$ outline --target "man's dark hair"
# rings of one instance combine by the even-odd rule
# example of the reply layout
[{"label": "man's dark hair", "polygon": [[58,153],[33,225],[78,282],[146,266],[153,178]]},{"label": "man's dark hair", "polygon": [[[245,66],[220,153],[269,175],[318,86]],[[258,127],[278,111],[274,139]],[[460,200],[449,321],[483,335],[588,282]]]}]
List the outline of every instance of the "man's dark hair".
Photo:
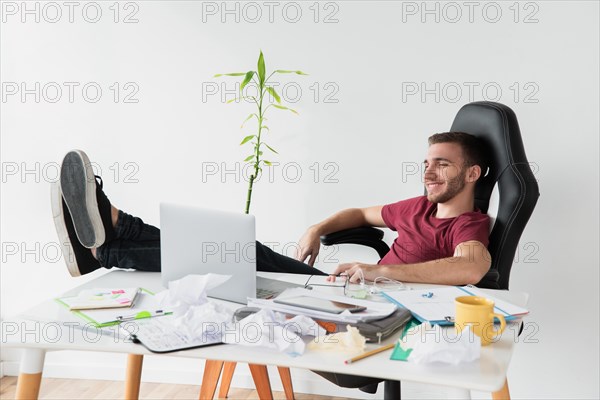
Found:
[{"label": "man's dark hair", "polygon": [[481,140],[470,134],[463,132],[445,132],[443,133],[436,133],[428,138],[429,145],[440,143],[456,143],[461,147],[466,167],[467,166],[479,165],[481,169],[481,176],[485,176],[488,166],[486,156],[485,147]]}]

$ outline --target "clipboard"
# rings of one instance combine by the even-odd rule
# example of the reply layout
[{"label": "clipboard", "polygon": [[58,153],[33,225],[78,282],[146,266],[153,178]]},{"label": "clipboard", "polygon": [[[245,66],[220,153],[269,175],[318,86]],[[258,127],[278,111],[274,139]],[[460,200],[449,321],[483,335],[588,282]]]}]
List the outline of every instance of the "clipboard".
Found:
[{"label": "clipboard", "polygon": [[481,291],[473,285],[462,286],[452,286],[436,288],[431,289],[389,292],[382,292],[383,296],[396,305],[409,309],[414,317],[421,322],[427,321],[433,325],[449,326],[454,324],[455,309],[454,298],[467,295],[485,297],[494,301],[495,304],[494,311],[504,316],[506,321],[510,321],[528,313],[529,311],[521,307],[516,306],[508,302],[501,300]]},{"label": "clipboard", "polygon": [[173,315],[160,318],[155,318],[148,320],[139,320],[132,323],[122,325],[122,329],[129,333],[131,338],[134,343],[142,345],[150,351],[156,353],[167,353],[214,345],[223,344],[222,338],[220,333],[212,335],[204,333],[201,338],[190,338],[186,332],[178,330],[172,321]]}]

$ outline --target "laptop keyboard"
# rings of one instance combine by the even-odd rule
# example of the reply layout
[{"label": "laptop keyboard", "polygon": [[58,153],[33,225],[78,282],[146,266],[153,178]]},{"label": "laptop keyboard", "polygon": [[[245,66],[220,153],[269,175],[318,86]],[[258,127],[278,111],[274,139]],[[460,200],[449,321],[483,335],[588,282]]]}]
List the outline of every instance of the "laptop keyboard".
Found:
[{"label": "laptop keyboard", "polygon": [[304,287],[303,285],[281,281],[268,278],[261,277],[257,277],[256,298],[261,299],[269,299],[277,297],[280,294],[287,289],[290,288]]},{"label": "laptop keyboard", "polygon": [[260,288],[257,288],[256,293],[256,297],[259,299],[268,299],[276,297],[280,292],[272,290]]}]

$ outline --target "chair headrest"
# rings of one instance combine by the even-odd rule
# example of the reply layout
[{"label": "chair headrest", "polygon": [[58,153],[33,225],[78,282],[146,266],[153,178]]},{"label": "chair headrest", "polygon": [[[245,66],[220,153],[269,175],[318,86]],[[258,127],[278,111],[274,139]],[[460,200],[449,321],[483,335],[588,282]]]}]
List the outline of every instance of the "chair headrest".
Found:
[{"label": "chair headrest", "polygon": [[[488,211],[490,197],[495,186],[506,169],[517,164],[524,165],[529,169],[529,163],[526,156],[518,123],[515,113],[508,107],[500,103],[488,102],[473,102],[462,107],[457,114],[451,127],[451,131],[459,131],[471,134],[479,138],[485,147],[485,153],[489,166],[489,170],[486,175],[481,177],[477,184],[475,192],[476,204],[484,213]],[[535,180],[531,172],[532,176],[527,178]]]}]

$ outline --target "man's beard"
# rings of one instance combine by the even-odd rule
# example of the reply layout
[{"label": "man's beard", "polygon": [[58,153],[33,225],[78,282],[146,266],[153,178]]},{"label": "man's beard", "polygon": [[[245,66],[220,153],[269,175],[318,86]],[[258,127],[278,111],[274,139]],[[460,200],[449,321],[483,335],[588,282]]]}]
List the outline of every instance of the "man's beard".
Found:
[{"label": "man's beard", "polygon": [[446,190],[444,192],[437,194],[430,194],[428,193],[427,197],[430,202],[435,203],[445,203],[453,198],[462,191],[465,186],[465,181],[466,171],[464,168],[459,174],[459,175],[445,182],[447,186]]}]

